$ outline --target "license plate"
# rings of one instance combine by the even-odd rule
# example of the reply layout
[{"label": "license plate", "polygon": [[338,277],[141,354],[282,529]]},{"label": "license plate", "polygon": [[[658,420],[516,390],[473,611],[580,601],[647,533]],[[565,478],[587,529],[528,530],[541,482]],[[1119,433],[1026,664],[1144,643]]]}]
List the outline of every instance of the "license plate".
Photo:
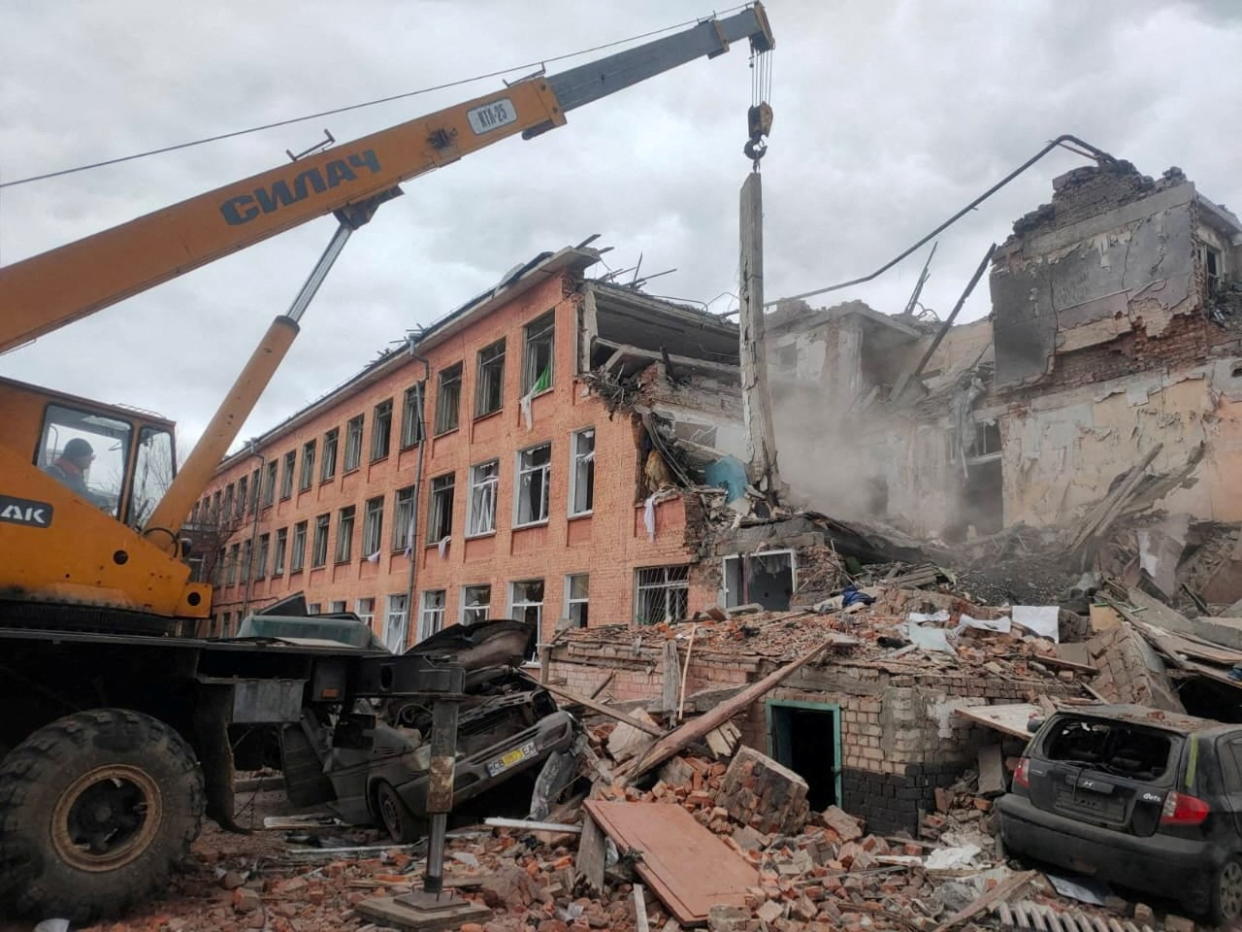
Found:
[{"label": "license plate", "polygon": [[516,111],[510,98],[502,98],[488,104],[482,105],[467,111],[467,117],[472,130],[476,135],[481,135],[517,121]]},{"label": "license plate", "polygon": [[486,768],[489,776],[494,776],[522,761],[536,755],[536,747],[533,741],[527,743],[496,758],[486,764]]}]

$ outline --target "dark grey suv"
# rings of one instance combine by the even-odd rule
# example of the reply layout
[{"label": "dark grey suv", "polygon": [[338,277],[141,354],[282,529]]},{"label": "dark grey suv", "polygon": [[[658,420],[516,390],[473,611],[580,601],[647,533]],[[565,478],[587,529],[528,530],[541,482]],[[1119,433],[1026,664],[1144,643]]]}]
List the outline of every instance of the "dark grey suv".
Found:
[{"label": "dark grey suv", "polygon": [[1101,705],[1058,711],[1038,727],[1013,777],[1011,792],[999,800],[1002,838],[1007,850],[1128,887],[1179,900],[1187,911],[1219,923],[1242,917],[1242,727],[1139,706]]}]

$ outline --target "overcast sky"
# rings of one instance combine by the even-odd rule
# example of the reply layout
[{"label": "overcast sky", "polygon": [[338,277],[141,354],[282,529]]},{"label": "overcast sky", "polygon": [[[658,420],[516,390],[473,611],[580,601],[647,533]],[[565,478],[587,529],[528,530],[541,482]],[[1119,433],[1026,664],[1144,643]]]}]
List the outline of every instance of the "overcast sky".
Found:
[{"label": "overcast sky", "polygon": [[[772,0],[774,128],[764,173],[767,292],[771,299],[866,274],[912,243],[1059,133],[1073,133],[1154,175],[1176,164],[1212,199],[1242,209],[1238,155],[1242,134],[1242,4],[1234,2],[921,2]],[[695,62],[571,113],[568,125],[529,142],[508,140],[413,182],[354,237],[303,323],[303,332],[241,436],[254,436],[345,379],[411,328],[426,325],[492,284],[515,264],[601,232],[610,267],[677,268],[647,290],[728,309],[737,286],[737,194],[749,166],[742,154],[750,92],[747,49],[739,44],[726,56]],[[99,0],[0,1],[0,179],[8,180],[423,87],[569,52],[710,13],[696,0],[630,0],[624,3],[374,0],[363,3],[217,0],[209,4]],[[282,313],[335,228],[326,217],[121,303],[0,358],[0,374],[158,411],[179,421],[183,444],[195,438],[274,314]],[[501,86],[490,81],[133,162],[0,191],[0,265],[12,262],[280,163],[329,131],[346,140]],[[1014,219],[1050,198],[1052,177],[1085,161],[1064,151],[1050,156],[943,237],[923,302],[946,313],[990,242],[1004,240]],[[830,298],[863,298],[882,311],[900,311],[919,270],[918,256],[866,288]],[[988,313],[987,288],[981,285],[963,319]]]}]

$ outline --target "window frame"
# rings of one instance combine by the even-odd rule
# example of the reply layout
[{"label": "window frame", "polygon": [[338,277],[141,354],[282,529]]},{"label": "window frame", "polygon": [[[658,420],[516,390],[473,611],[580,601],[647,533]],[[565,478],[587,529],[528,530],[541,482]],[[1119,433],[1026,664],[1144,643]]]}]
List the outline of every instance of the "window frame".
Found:
[{"label": "window frame", "polygon": [[271,577],[275,578],[285,574],[285,562],[288,554],[289,528],[278,528],[275,532]]},{"label": "window frame", "polygon": [[405,390],[403,397],[403,403],[400,442],[400,449],[404,451],[416,447],[422,442],[425,435],[425,426],[423,412],[423,399],[425,392],[425,382],[419,381]]},{"label": "window frame", "polygon": [[389,398],[374,405],[372,417],[372,429],[370,449],[370,462],[375,463],[384,460],[390,455],[393,405],[393,399]]},{"label": "window frame", "polygon": [[[432,477],[429,481],[428,510],[427,525],[425,533],[426,545],[437,545],[444,539],[452,536],[453,512],[455,501],[455,472],[451,472]],[[442,495],[446,490],[448,499],[447,516],[441,505]],[[447,520],[447,532],[433,538],[433,529],[441,530]],[[446,479],[450,481],[437,489],[436,483]]]},{"label": "window frame", "polygon": [[351,504],[339,508],[337,512],[337,529],[334,561],[337,565],[346,564],[352,561],[352,551],[353,539],[357,521],[356,505]]},{"label": "window frame", "polygon": [[[417,486],[411,485],[401,489],[397,489],[394,494],[394,507],[392,551],[404,553],[412,552],[414,532],[414,520],[417,508]],[[402,497],[408,492],[408,502],[403,502]]]},{"label": "window frame", "polygon": [[[382,552],[383,544],[383,516],[386,496],[382,495],[365,500],[364,505],[362,547],[361,556],[365,559],[378,555]],[[374,547],[370,546],[374,537]]]},{"label": "window frame", "polygon": [[342,465],[343,474],[348,474],[360,468],[365,429],[365,412],[357,415],[346,422],[346,441]]},{"label": "window frame", "polygon": [[[656,566],[638,567],[634,569],[633,612],[634,623],[644,627],[665,623],[674,623],[685,620],[685,615],[688,611],[689,579],[689,564],[673,564]],[[643,591],[658,590],[664,593],[664,609],[661,619],[643,621],[640,614]],[[669,612],[669,594],[672,590],[682,592],[685,604],[682,617],[672,617]],[[643,584],[642,573],[660,572],[664,576],[660,582]],[[676,579],[670,579],[669,575],[670,571],[680,571],[683,575]]]},{"label": "window frame", "polygon": [[[488,620],[492,598],[492,586],[489,582],[462,586],[459,610],[459,623],[467,626]],[[469,595],[474,590],[487,590],[487,598],[485,602],[471,602]],[[481,612],[481,618],[470,617]]]},{"label": "window frame", "polygon": [[292,498],[295,482],[297,452],[296,448],[282,455],[283,471],[281,478],[280,501],[285,501]]},{"label": "window frame", "polygon": [[[533,398],[552,390],[555,384],[555,332],[556,328],[555,307],[545,312],[523,326],[522,397]],[[546,333],[548,348],[547,370],[548,380],[545,387],[536,391],[542,372],[534,370],[538,360],[532,352],[532,345],[541,341]]]},{"label": "window frame", "polygon": [[[509,617],[516,618],[516,612],[519,607],[523,608],[536,607],[536,643],[542,635],[543,611],[547,598],[547,591],[545,579],[539,578],[511,580],[508,587],[508,601]],[[541,596],[539,601],[535,602],[527,600],[519,602],[517,598],[517,587],[538,583],[541,588]],[[525,620],[524,617],[516,620]]]},{"label": "window frame", "polygon": [[314,535],[311,547],[311,561],[310,566],[312,570],[326,567],[330,551],[329,544],[331,512],[316,515],[314,529]]},{"label": "window frame", "polygon": [[257,580],[267,579],[267,565],[270,553],[271,536],[270,532],[265,532],[258,537],[258,546],[255,558],[255,570],[253,578]]},{"label": "window frame", "polygon": [[315,467],[317,440],[313,438],[302,444],[301,468],[299,474],[298,493],[309,491],[313,486],[315,478]]},{"label": "window frame", "polygon": [[[552,441],[545,441],[517,451],[514,484],[513,529],[541,526],[548,524],[550,516],[550,486],[552,459]],[[523,498],[523,479],[527,474],[543,472],[542,489],[542,517],[534,518],[525,521],[521,520]],[[523,457],[543,448],[547,449],[546,463],[523,468]]]},{"label": "window frame", "polygon": [[[387,649],[394,653],[400,653],[404,650],[408,641],[409,601],[406,593],[388,594],[385,604],[385,612],[382,639]],[[399,618],[400,643],[392,647],[393,622],[395,618]]]},{"label": "window frame", "polygon": [[323,454],[320,467],[320,475],[319,480],[321,484],[333,480],[336,474],[338,453],[340,452],[339,442],[340,436],[340,428],[332,428],[324,433],[323,440]]},{"label": "window frame", "polygon": [[[566,574],[564,578],[564,598],[563,603],[565,607],[564,616],[574,622],[570,627],[577,628],[589,628],[589,615],[590,595],[589,590],[590,574],[586,572]],[[574,579],[586,579],[587,591],[585,596],[575,597],[573,593],[573,583]],[[581,620],[575,618],[573,608],[577,605],[584,605],[584,612]]]},{"label": "window frame", "polygon": [[[571,432],[569,445],[570,459],[569,485],[567,500],[567,512],[570,519],[593,515],[594,480],[595,476],[595,459],[597,435],[596,428],[592,426],[579,429]],[[583,462],[586,466],[588,492],[587,496],[588,506],[582,510],[575,510],[579,487],[578,469]],[[579,453],[579,438],[589,433],[591,437],[591,447],[589,453]]]},{"label": "window frame", "polygon": [[[504,377],[506,346],[506,341],[503,337],[477,350],[476,354],[474,418],[478,419],[486,417],[501,411],[504,406]],[[494,394],[494,406],[487,406],[492,400]],[[485,359],[485,354],[494,354]]]},{"label": "window frame", "polygon": [[[438,437],[459,429],[464,363],[458,362],[439,371],[437,380],[436,409],[433,436]],[[446,386],[453,386],[452,394],[455,399],[452,408],[451,424],[448,423],[449,407],[446,402]]]},{"label": "window frame", "polygon": [[[467,502],[466,539],[488,536],[496,533],[497,523],[499,480],[499,457],[470,466],[468,474],[468,495]],[[486,486],[490,486],[491,504],[491,519],[489,528],[476,529],[476,490],[481,490]],[[476,479],[476,471],[490,467],[493,471],[491,477],[484,477],[481,481]]]},{"label": "window frame", "polygon": [[310,536],[309,519],[295,523],[290,548],[289,576],[303,572],[306,565],[306,552],[308,540]]},{"label": "window frame", "polygon": [[[420,642],[443,629],[446,616],[447,602],[447,589],[429,589],[422,591],[419,602],[419,615],[417,637],[416,644]],[[430,598],[439,596],[439,605],[429,605]],[[432,619],[429,625],[428,619],[429,615]]]}]

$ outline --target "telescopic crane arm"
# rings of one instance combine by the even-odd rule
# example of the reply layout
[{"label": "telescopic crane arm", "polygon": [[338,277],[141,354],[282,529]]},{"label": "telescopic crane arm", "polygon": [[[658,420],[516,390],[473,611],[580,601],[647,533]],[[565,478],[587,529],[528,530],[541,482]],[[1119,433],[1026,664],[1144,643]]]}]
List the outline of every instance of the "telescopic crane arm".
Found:
[{"label": "telescopic crane arm", "polygon": [[702,56],[714,57],[727,51],[730,43],[747,39],[756,51],[766,51],[774,42],[763,7],[758,3],[733,15],[705,20],[691,28],[554,75],[538,76],[196,196],[112,228],[0,269],[0,353],[144,290],[303,223],[390,190],[401,183],[517,133],[527,138],[566,123],[566,112]]}]

